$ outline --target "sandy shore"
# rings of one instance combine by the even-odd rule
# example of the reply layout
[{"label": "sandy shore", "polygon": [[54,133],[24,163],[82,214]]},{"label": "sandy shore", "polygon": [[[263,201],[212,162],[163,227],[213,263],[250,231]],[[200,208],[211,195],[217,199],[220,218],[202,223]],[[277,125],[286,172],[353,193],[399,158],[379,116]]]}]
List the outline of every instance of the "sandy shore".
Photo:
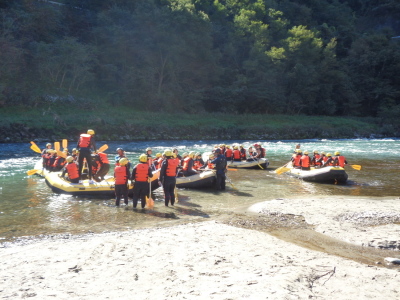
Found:
[{"label": "sandy shore", "polygon": [[[400,280],[399,268],[389,269],[375,265],[362,264],[335,256],[297,246],[262,232],[230,226],[213,221],[164,228],[152,228],[120,233],[110,233],[44,240],[25,245],[9,246],[0,249],[1,264],[0,279],[0,299],[17,299],[33,297],[37,299],[400,299],[398,284]],[[266,214],[273,212],[303,214],[308,222],[315,225],[318,231],[356,243],[364,243],[376,237],[391,240],[399,239],[399,225],[392,223],[367,228],[359,223],[347,222],[345,217],[360,210],[358,204],[364,208],[361,212],[374,211],[376,204],[380,212],[391,213],[392,219],[399,210],[394,199],[385,201],[385,210],[379,202],[367,204],[324,199],[323,205],[316,199],[282,199],[260,203],[251,209]],[[389,251],[390,255],[400,257],[400,252]]]}]

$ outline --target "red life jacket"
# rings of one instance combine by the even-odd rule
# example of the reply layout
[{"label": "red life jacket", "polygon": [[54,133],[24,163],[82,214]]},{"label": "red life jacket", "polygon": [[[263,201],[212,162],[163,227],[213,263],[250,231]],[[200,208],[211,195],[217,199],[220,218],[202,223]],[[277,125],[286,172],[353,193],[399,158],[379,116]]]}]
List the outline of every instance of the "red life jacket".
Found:
[{"label": "red life jacket", "polygon": [[231,158],[232,157],[232,153],[233,153],[232,149],[226,149],[225,154],[225,156]]},{"label": "red life jacket", "polygon": [[68,174],[68,176],[70,179],[74,179],[79,178],[79,175],[78,166],[73,162],[66,165],[66,169]]},{"label": "red life jacket", "polygon": [[344,156],[338,155],[340,156],[335,157],[337,158],[338,166],[342,167],[343,168],[345,166],[346,162],[345,162],[346,160]]},{"label": "red life jacket", "polygon": [[150,166],[150,168],[153,164],[153,160],[151,156],[149,155],[147,155],[147,157],[148,161],[147,159],[148,166]]},{"label": "red life jacket", "polygon": [[319,166],[323,163],[320,162],[317,162],[317,160],[319,160],[321,156],[319,154],[315,154],[313,158],[314,161],[314,165]]},{"label": "red life jacket", "polygon": [[188,169],[189,164],[190,160],[192,160],[192,158],[189,157],[189,156],[184,159],[183,168],[182,167],[183,171],[187,171]]},{"label": "red life jacket", "polygon": [[239,150],[234,150],[233,153],[233,158],[236,159],[241,159],[241,154]]},{"label": "red life jacket", "polygon": [[136,168],[135,181],[142,182],[147,182],[148,180],[149,165],[145,163],[141,163],[136,166]]},{"label": "red life jacket", "polygon": [[265,158],[266,154],[266,149],[261,147],[260,150],[261,148],[261,154],[260,158]]},{"label": "red life jacket", "polygon": [[66,162],[65,159],[60,156],[57,156],[52,166],[53,167],[59,167],[64,166]]},{"label": "red life jacket", "polygon": [[82,148],[88,148],[90,146],[91,140],[91,135],[89,134],[81,134],[80,136],[79,143],[79,147]]},{"label": "red life jacket", "polygon": [[214,164],[211,163],[211,160],[209,160],[207,165],[208,169],[214,169],[215,165],[214,167]]},{"label": "red life jacket", "polygon": [[166,176],[175,177],[177,172],[177,168],[179,163],[179,159],[167,159],[167,165],[166,172]]},{"label": "red life jacket", "polygon": [[100,152],[99,154],[98,152],[99,159],[101,163],[101,164],[105,164],[105,163],[109,164],[109,160],[108,159],[107,154]]},{"label": "red life jacket", "polygon": [[301,166],[304,167],[310,167],[310,157],[307,155],[303,155],[301,158]]},{"label": "red life jacket", "polygon": [[326,156],[324,156],[322,160],[324,163],[328,160],[328,157]]},{"label": "red life jacket", "polygon": [[302,157],[301,155],[296,155],[294,158],[293,162],[293,166],[297,167],[300,166],[300,161]]},{"label": "red life jacket", "polygon": [[200,161],[198,160],[194,160],[193,168],[196,170],[198,170],[202,165]]},{"label": "red life jacket", "polygon": [[246,150],[243,148],[240,150],[241,156],[242,159],[246,159]]},{"label": "red life jacket", "polygon": [[127,184],[128,179],[127,176],[127,170],[126,166],[125,166],[117,165],[114,170],[115,182],[116,185]]}]

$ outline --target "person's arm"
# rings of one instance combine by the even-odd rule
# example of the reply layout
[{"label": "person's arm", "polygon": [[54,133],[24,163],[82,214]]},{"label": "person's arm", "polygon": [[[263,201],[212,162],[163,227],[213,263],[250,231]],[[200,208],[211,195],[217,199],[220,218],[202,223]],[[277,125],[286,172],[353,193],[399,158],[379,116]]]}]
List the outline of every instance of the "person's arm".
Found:
[{"label": "person's arm", "polygon": [[92,136],[91,139],[91,145],[93,149],[94,152],[96,152],[96,144],[94,136]]},{"label": "person's arm", "polygon": [[167,160],[163,161],[163,162],[161,166],[160,172],[159,181],[163,182],[165,173],[167,168]]}]

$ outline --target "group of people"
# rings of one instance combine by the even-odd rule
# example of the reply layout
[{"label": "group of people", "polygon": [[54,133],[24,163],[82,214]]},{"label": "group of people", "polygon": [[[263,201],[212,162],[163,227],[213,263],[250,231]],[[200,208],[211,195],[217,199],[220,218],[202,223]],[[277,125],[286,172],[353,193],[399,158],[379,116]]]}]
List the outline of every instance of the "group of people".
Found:
[{"label": "group of people", "polygon": [[325,153],[323,150],[320,154],[318,150],[314,150],[311,158],[307,150],[303,152],[300,148],[300,144],[297,144],[291,159],[292,166],[297,169],[308,170],[313,166],[316,168],[321,168],[329,166],[336,166],[343,167],[348,164],[346,158],[342,155],[341,155],[339,151],[334,152],[334,156],[330,153]]}]

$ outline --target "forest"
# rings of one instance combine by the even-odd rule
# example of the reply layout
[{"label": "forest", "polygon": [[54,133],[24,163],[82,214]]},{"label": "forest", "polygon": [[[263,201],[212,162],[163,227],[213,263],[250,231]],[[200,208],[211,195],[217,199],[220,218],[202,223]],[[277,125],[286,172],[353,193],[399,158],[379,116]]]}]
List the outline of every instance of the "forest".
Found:
[{"label": "forest", "polygon": [[1,25],[0,34],[0,109],[16,107],[35,108],[56,105],[72,107],[82,110],[95,108],[122,107],[129,110],[188,114],[209,113],[327,116],[377,117],[389,124],[400,126],[400,2],[396,0],[166,0],[111,0],[107,1],[85,0],[56,0],[52,1],[24,0],[0,0]]}]

